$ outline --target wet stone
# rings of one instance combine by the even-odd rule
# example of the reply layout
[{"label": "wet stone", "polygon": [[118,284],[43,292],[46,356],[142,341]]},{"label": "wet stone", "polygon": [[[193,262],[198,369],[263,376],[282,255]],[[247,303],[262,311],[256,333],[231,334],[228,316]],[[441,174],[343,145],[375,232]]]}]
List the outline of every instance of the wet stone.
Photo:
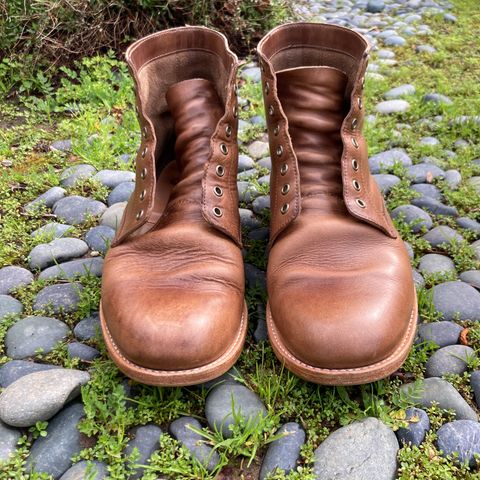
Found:
[{"label": "wet stone", "polygon": [[406,417],[405,419],[409,425],[406,427],[402,427],[397,430],[396,434],[400,444],[405,445],[409,444],[419,446],[423,441],[427,432],[430,430],[430,423],[428,415],[424,410],[415,407],[411,407],[406,410]]},{"label": "wet stone", "polygon": [[437,321],[439,322],[425,323],[421,323],[418,327],[418,336],[420,341],[430,341],[434,343],[439,347],[444,347],[457,344],[459,340],[459,336],[463,329],[464,328],[454,322],[446,321]]},{"label": "wet stone", "polygon": [[0,269],[0,295],[6,295],[10,293],[16,289],[16,288],[30,284],[34,278],[33,274],[28,270],[24,268],[16,266],[8,266]]}]

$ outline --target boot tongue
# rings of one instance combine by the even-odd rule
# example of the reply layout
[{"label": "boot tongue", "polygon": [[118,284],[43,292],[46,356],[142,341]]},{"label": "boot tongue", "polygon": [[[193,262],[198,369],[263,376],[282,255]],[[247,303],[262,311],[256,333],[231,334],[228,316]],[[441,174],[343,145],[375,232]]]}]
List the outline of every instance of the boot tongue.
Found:
[{"label": "boot tongue", "polygon": [[347,83],[347,77],[342,71],[328,67],[301,67],[277,72],[277,84],[278,96],[288,121],[290,135],[299,165],[302,200],[302,206],[308,205],[318,209],[329,210],[339,204],[343,194],[341,164],[343,146],[340,133],[342,124],[346,114],[345,90]]},{"label": "boot tongue", "polygon": [[179,174],[178,181],[171,193],[167,209],[171,215],[181,213],[188,217],[201,217],[202,179],[206,163],[210,154],[210,140],[223,113],[222,103],[212,83],[205,79],[192,79],[173,84],[167,91],[166,98],[170,113],[173,119],[176,137],[175,148],[176,161]]}]

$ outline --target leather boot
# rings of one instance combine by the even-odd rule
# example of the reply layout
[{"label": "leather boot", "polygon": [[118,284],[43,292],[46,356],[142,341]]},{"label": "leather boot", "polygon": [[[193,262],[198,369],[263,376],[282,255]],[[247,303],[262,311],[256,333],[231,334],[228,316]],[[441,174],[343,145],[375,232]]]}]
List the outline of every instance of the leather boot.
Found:
[{"label": "leather boot", "polygon": [[361,132],[364,114],[362,99],[363,81],[368,59],[368,43],[362,36],[350,30],[333,25],[297,23],[279,26],[264,37],[258,46],[272,162],[270,247],[267,275],[269,301],[267,316],[269,335],[275,353],[288,369],[306,380],[327,385],[361,384],[386,377],[400,367],[407,355],[414,338],[417,315],[416,297],[409,260],[405,247],[386,210],[381,193],[369,171],[366,142]]},{"label": "leather boot", "polygon": [[225,36],[203,27],[183,27],[153,34],[134,43],[127,51],[127,60],[136,84],[136,97],[143,140],[136,158],[136,185],[111,248],[105,259],[102,288],[101,321],[104,338],[111,358],[126,375],[142,383],[167,386],[196,384],[220,376],[233,365],[242,350],[247,326],[247,316],[244,298],[244,276],[236,180],[238,156],[237,139],[237,112],[235,86],[238,58],[229,50]]}]

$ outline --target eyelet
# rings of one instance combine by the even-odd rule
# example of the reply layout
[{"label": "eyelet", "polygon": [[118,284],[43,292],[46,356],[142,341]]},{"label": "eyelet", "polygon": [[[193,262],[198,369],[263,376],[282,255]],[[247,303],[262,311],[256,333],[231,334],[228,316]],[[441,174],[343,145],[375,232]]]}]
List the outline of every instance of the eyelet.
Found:
[{"label": "eyelet", "polygon": [[361,111],[363,104],[362,102],[362,98],[360,97],[358,97],[358,106]]},{"label": "eyelet", "polygon": [[260,64],[260,68],[262,72],[265,72],[265,68],[263,63],[261,61]]},{"label": "eyelet", "polygon": [[366,208],[366,203],[361,199],[356,199],[356,202],[359,207],[363,209]]},{"label": "eyelet", "polygon": [[238,109],[236,105],[233,108],[232,114],[233,112],[233,117],[236,118],[238,117]]},{"label": "eyelet", "polygon": [[224,169],[223,165],[217,165],[216,168],[216,172],[217,176],[222,177],[224,176],[225,172],[225,167]]},{"label": "eyelet", "polygon": [[231,137],[232,133],[232,128],[230,124],[227,124],[225,129],[225,133],[227,138]]},{"label": "eyelet", "polygon": [[281,156],[283,153],[283,147],[280,145],[279,145],[276,150],[276,152],[277,156]]},{"label": "eyelet", "polygon": [[289,203],[284,203],[286,204],[283,204],[280,210],[280,211],[282,214],[286,214],[288,212],[289,208]]},{"label": "eyelet", "polygon": [[278,136],[280,128],[279,125],[276,125],[273,130],[273,134],[276,136]]},{"label": "eyelet", "polygon": [[221,187],[217,186],[216,185],[213,189],[214,193],[217,197],[221,197],[223,194],[223,189]]},{"label": "eyelet", "polygon": [[143,137],[146,138],[147,138],[148,132],[148,130],[146,126],[144,126],[142,130]]},{"label": "eyelet", "polygon": [[360,191],[361,187],[359,182],[358,181],[354,179],[352,182],[353,186],[356,191]]},{"label": "eyelet", "polygon": [[352,159],[352,166],[353,170],[358,171],[359,167],[359,164],[357,160],[356,159]]},{"label": "eyelet", "polygon": [[143,216],[144,212],[145,211],[141,210],[137,212],[136,216],[136,220],[138,220]]},{"label": "eyelet", "polygon": [[275,112],[274,106],[272,105],[270,105],[268,109],[268,112],[270,116],[273,116]]},{"label": "eyelet", "polygon": [[268,95],[270,91],[270,86],[268,80],[265,84],[265,86],[264,90],[266,95]]},{"label": "eyelet", "polygon": [[288,184],[284,184],[281,190],[282,195],[286,195],[290,190],[290,185]]},{"label": "eyelet", "polygon": [[362,89],[364,89],[365,85],[365,77],[362,77],[361,84]]},{"label": "eyelet", "polygon": [[289,168],[287,163],[283,163],[285,164],[282,164],[280,171],[281,175],[283,176],[288,172],[288,168]]},{"label": "eyelet", "polygon": [[139,198],[142,202],[143,201],[146,195],[146,191],[145,189],[140,193]]},{"label": "eyelet", "polygon": [[148,150],[148,148],[146,147],[142,150],[141,155],[141,157],[144,158]]},{"label": "eyelet", "polygon": [[222,217],[223,213],[222,209],[218,207],[214,207],[212,210],[214,215],[217,217]]},{"label": "eyelet", "polygon": [[226,145],[227,144],[221,143],[220,146],[220,151],[221,151],[223,155],[227,155],[228,153],[228,149]]},{"label": "eyelet", "polygon": [[352,137],[352,142],[353,146],[357,149],[359,148],[359,145],[357,139],[354,137]]},{"label": "eyelet", "polygon": [[352,130],[355,130],[357,128],[358,124],[358,120],[357,118],[353,118],[351,125]]},{"label": "eyelet", "polygon": [[147,169],[145,168],[143,168],[140,174],[141,179],[145,179],[147,175]]},{"label": "eyelet", "polygon": [[135,105],[135,111],[137,116],[139,116],[139,110],[137,105]]}]

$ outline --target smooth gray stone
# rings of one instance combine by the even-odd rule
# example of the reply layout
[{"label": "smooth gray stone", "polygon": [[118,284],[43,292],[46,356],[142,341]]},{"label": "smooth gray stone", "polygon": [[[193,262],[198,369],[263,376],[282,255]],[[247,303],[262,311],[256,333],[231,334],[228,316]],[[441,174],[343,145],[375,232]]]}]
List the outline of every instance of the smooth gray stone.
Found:
[{"label": "smooth gray stone", "polygon": [[416,90],[414,86],[410,84],[405,84],[391,89],[384,94],[384,98],[389,99],[395,99],[404,96],[408,95],[412,95],[414,94]]},{"label": "smooth gray stone", "polygon": [[233,411],[246,421],[251,421],[257,424],[260,418],[266,416],[266,410],[259,397],[253,392],[246,387],[238,384],[227,383],[216,386],[212,389],[206,399],[205,412],[208,423],[211,429],[220,428],[225,438],[232,438],[232,432],[229,427],[234,424]]},{"label": "smooth gray stone", "polygon": [[454,322],[446,321],[438,321],[436,322],[418,324],[418,334],[420,341],[430,341],[441,347],[457,344],[461,333],[464,328]]},{"label": "smooth gray stone", "polygon": [[404,222],[409,225],[411,230],[416,233],[421,232],[424,228],[428,230],[433,226],[433,222],[429,214],[418,207],[413,205],[402,205],[395,208],[391,213],[392,218],[402,217]]},{"label": "smooth gray stone", "polygon": [[25,205],[25,210],[30,211],[34,210],[37,206],[43,205],[50,208],[59,200],[65,196],[66,190],[60,187],[56,186],[51,188],[32,201]]},{"label": "smooth gray stone", "polygon": [[451,409],[456,412],[457,419],[464,419],[478,421],[477,415],[460,394],[450,383],[443,379],[436,377],[431,377],[423,380],[419,380],[415,383],[404,384],[400,388],[401,393],[408,399],[416,404],[427,408],[431,407],[434,402],[438,404],[441,409],[449,410]]},{"label": "smooth gray stone", "polygon": [[268,174],[261,177],[257,180],[260,185],[269,184],[270,184],[270,174]]},{"label": "smooth gray stone", "polygon": [[253,159],[247,155],[241,154],[238,157],[238,167],[237,172],[241,172],[252,169],[255,167],[255,163]]},{"label": "smooth gray stone", "polygon": [[33,269],[37,269],[42,270],[49,266],[75,258],[81,257],[88,252],[88,245],[82,240],[75,238],[57,238],[46,244],[41,244],[34,247],[29,256],[29,266]]},{"label": "smooth gray stone", "polygon": [[239,211],[241,226],[245,228],[250,229],[258,228],[261,226],[261,222],[257,219],[252,211],[248,209],[243,208],[239,208]]},{"label": "smooth gray stone", "polygon": [[[391,59],[395,58],[395,53],[391,50],[385,49],[381,49],[376,52],[377,57],[383,59]],[[396,87],[399,88],[401,87]]]},{"label": "smooth gray stone", "polygon": [[0,462],[8,460],[11,454],[15,453],[17,446],[18,442],[23,434],[19,430],[12,428],[0,422]]},{"label": "smooth gray stone", "polygon": [[429,45],[419,45],[415,47],[416,52],[419,53],[434,53],[437,51],[433,46]]},{"label": "smooth gray stone", "polygon": [[227,371],[227,372],[216,378],[212,380],[210,380],[198,385],[198,389],[204,389],[209,390],[218,385],[228,383],[241,384],[242,380],[242,376],[240,371],[234,366]]},{"label": "smooth gray stone", "polygon": [[408,444],[420,446],[430,428],[430,423],[428,415],[424,410],[415,407],[411,407],[406,410],[406,420],[408,423],[408,427],[400,427],[396,432],[397,439],[402,446]]},{"label": "smooth gray stone", "polygon": [[113,205],[107,208],[103,213],[100,220],[100,225],[109,227],[115,230],[119,227],[127,204],[127,202],[121,202]]},{"label": "smooth gray stone", "polygon": [[125,182],[135,182],[135,175],[132,171],[118,170],[101,170],[93,176],[93,180],[97,181],[108,188],[112,189]]},{"label": "smooth gray stone", "polygon": [[211,472],[216,467],[220,460],[218,453],[212,449],[213,448],[206,443],[204,437],[190,428],[188,427],[193,427],[198,430],[202,430],[202,426],[198,420],[192,417],[181,417],[170,424],[169,430],[173,437],[179,441],[191,454],[195,458]]},{"label": "smooth gray stone", "polygon": [[335,431],[326,438],[315,451],[314,470],[317,479],[326,480],[392,480],[396,479],[397,463],[396,455],[399,449],[399,444],[393,431],[376,418],[369,417],[363,420],[354,422]]},{"label": "smooth gray stone", "polygon": [[407,175],[409,176],[413,183],[420,183],[431,182],[432,179],[437,178],[442,178],[445,176],[445,172],[437,166],[433,164],[423,163],[413,165],[407,168]]},{"label": "smooth gray stone", "polygon": [[441,191],[434,185],[426,183],[419,183],[417,184],[413,184],[410,188],[415,191],[421,194],[422,197],[428,197],[436,200],[441,201],[443,197]]},{"label": "smooth gray stone", "polygon": [[265,291],[266,287],[266,275],[264,271],[255,266],[245,262],[244,266],[245,272],[245,276],[247,288],[259,288]]},{"label": "smooth gray stone", "polygon": [[10,293],[20,286],[28,285],[33,281],[34,277],[32,273],[28,270],[24,268],[16,266],[7,266],[0,269],[0,295],[6,295]]},{"label": "smooth gray stone", "polygon": [[480,455],[480,425],[477,421],[463,420],[457,420],[441,426],[437,433],[437,445],[443,456],[449,456],[457,453],[456,463],[468,463],[470,467],[475,467],[477,464],[476,456]]},{"label": "smooth gray stone", "polygon": [[393,35],[384,39],[384,44],[387,46],[402,46],[406,44],[406,40],[402,37],[397,35]]},{"label": "smooth gray stone", "polygon": [[379,0],[369,0],[366,9],[367,12],[372,13],[378,13],[382,12],[385,8],[385,4],[383,1]]},{"label": "smooth gray stone", "polygon": [[257,176],[257,170],[254,168],[247,170],[238,173],[237,178],[240,181],[247,181]]},{"label": "smooth gray stone", "polygon": [[60,479],[61,480],[100,480],[107,479],[109,476],[107,466],[103,463],[96,461],[89,461],[83,460],[75,464],[64,473]]},{"label": "smooth gray stone", "polygon": [[0,395],[0,418],[4,423],[16,427],[29,427],[35,425],[39,421],[47,421],[57,413],[70,401],[79,396],[81,386],[86,384],[90,379],[90,375],[86,372],[70,369],[59,368],[35,372],[22,377],[5,389]]},{"label": "smooth gray stone", "polygon": [[134,469],[135,473],[129,476],[129,480],[137,480],[143,477],[145,470],[141,465],[147,465],[152,454],[159,449],[159,441],[163,431],[156,425],[151,424],[147,425],[136,427],[130,431],[132,438],[128,443],[125,449],[125,455],[130,455],[136,448],[140,454],[140,458],[135,461],[135,465],[139,465],[138,467]]},{"label": "smooth gray stone", "polygon": [[54,142],[50,145],[50,149],[56,151],[62,151],[60,152],[70,151],[72,147],[72,140],[70,139],[67,139],[63,140],[58,140]]},{"label": "smooth gray stone", "polygon": [[437,247],[443,244],[447,244],[453,241],[459,242],[463,241],[463,237],[457,232],[450,227],[443,225],[434,228],[424,235],[423,234],[423,238],[429,242],[432,247]]},{"label": "smooth gray stone", "polygon": [[269,156],[269,147],[268,143],[260,140],[256,140],[250,144],[247,148],[248,153],[251,158],[256,159],[260,159]]},{"label": "smooth gray stone", "polygon": [[85,362],[89,362],[100,356],[100,352],[95,348],[85,344],[77,342],[73,342],[68,344],[67,351],[70,358],[77,358]]},{"label": "smooth gray stone", "polygon": [[8,356],[13,359],[22,359],[36,356],[39,349],[43,353],[48,353],[59,343],[63,341],[68,335],[69,329],[67,325],[59,320],[53,318],[36,316],[29,316],[13,324],[7,332],[5,340],[6,351]]},{"label": "smooth gray stone", "polygon": [[459,139],[454,142],[454,146],[456,149],[460,149],[467,148],[470,146],[470,143],[467,141],[463,139]]},{"label": "smooth gray stone", "polygon": [[253,201],[253,199],[260,195],[260,193],[254,185],[246,181],[237,181],[237,187],[239,196],[239,200],[245,202],[249,203]]},{"label": "smooth gray stone", "polygon": [[390,169],[397,163],[406,167],[412,165],[412,160],[403,149],[391,149],[374,155],[369,158],[369,164],[372,175],[373,174],[381,173],[381,170],[386,169]]},{"label": "smooth gray stone", "polygon": [[423,101],[425,103],[431,102],[439,105],[441,104],[446,105],[451,105],[453,102],[446,96],[441,94],[435,93],[430,93],[425,95],[424,94]]},{"label": "smooth gray stone", "polygon": [[50,267],[41,272],[38,278],[47,280],[56,279],[70,280],[82,276],[88,275],[100,277],[102,274],[104,259],[97,257],[87,258],[74,260]]},{"label": "smooth gray stone", "polygon": [[400,178],[394,175],[390,174],[375,174],[373,176],[376,182],[383,194],[388,194],[394,186],[400,182]]},{"label": "smooth gray stone", "polygon": [[408,242],[404,241],[403,242],[407,251],[408,255],[410,259],[413,259],[415,255],[412,247]]},{"label": "smooth gray stone", "polygon": [[424,137],[422,137],[419,142],[419,145],[431,146],[435,146],[440,144],[440,142],[437,138],[428,136]]},{"label": "smooth gray stone", "polygon": [[55,365],[35,363],[31,361],[21,360],[11,360],[0,367],[0,387],[5,388],[24,376],[35,372],[49,370],[61,367]]},{"label": "smooth gray stone", "polygon": [[448,374],[455,374],[462,375],[467,369],[467,362],[469,358],[475,359],[476,357],[475,351],[470,347],[462,345],[451,345],[442,348],[433,353],[426,364],[426,377],[442,377]]},{"label": "smooth gray stone", "polygon": [[423,277],[418,271],[414,269],[412,272],[412,275],[415,286],[417,288],[423,287],[425,285],[425,281]]},{"label": "smooth gray stone", "polygon": [[85,235],[85,240],[87,244],[93,251],[97,251],[103,254],[105,254],[108,249],[113,241],[115,235],[115,231],[113,228],[106,226],[97,226],[90,229]]},{"label": "smooth gray stone", "polygon": [[449,320],[480,320],[480,292],[468,284],[460,281],[452,281],[440,284],[433,287],[433,303],[437,311],[442,315],[442,319]]},{"label": "smooth gray stone", "polygon": [[251,68],[246,68],[241,71],[241,76],[243,79],[248,80],[255,82],[259,82],[261,78],[261,73],[260,68],[256,67],[249,67]]},{"label": "smooth gray stone", "polygon": [[107,205],[110,206],[117,203],[128,201],[135,188],[135,183],[132,181],[127,181],[119,184],[111,191],[107,198]]},{"label": "smooth gray stone", "polygon": [[462,272],[459,277],[461,281],[462,281],[469,284],[477,289],[480,289],[480,270],[470,270],[468,271]]},{"label": "smooth gray stone", "polygon": [[470,380],[471,386],[473,390],[477,407],[480,408],[480,371],[476,371],[471,373]]},{"label": "smooth gray stone", "polygon": [[33,311],[38,311],[52,308],[53,313],[62,313],[60,312],[70,313],[75,311],[80,300],[80,294],[83,289],[82,285],[78,283],[70,283],[66,284],[52,285],[43,288],[36,296],[33,306]]},{"label": "smooth gray stone", "polygon": [[101,331],[100,321],[98,313],[90,316],[80,321],[74,328],[74,334],[77,340],[82,341],[87,341],[95,338]]},{"label": "smooth gray stone", "polygon": [[410,108],[410,104],[404,100],[393,99],[395,100],[389,100],[383,101],[379,103],[374,107],[376,111],[381,114],[385,114],[400,113],[405,112]]},{"label": "smooth gray stone", "polygon": [[63,171],[60,176],[60,182],[62,186],[69,187],[73,186],[76,182],[80,180],[84,180],[91,177],[95,174],[96,170],[92,165],[86,164],[80,164],[68,168]]},{"label": "smooth gray stone", "polygon": [[269,474],[273,474],[276,470],[280,470],[287,474],[296,468],[300,454],[301,448],[305,442],[305,432],[298,423],[292,422],[282,425],[276,433],[276,435],[285,435],[280,438],[270,443],[265,456],[263,460],[260,472],[259,479],[264,480]]},{"label": "smooth gray stone", "polygon": [[427,254],[421,257],[418,269],[422,274],[438,274],[450,272],[455,272],[455,265],[453,261],[448,257],[444,255],[436,254]]},{"label": "smooth gray stone", "polygon": [[54,222],[51,222],[39,228],[31,233],[31,237],[44,236],[50,238],[60,238],[67,235],[67,233],[71,231],[74,227],[71,225],[62,224]]},{"label": "smooth gray stone", "polygon": [[269,210],[270,208],[270,196],[268,195],[266,196],[260,196],[256,198],[255,199],[252,203],[252,207],[254,212],[258,214],[262,214],[264,210]]},{"label": "smooth gray stone", "polygon": [[432,198],[424,196],[425,197],[417,198],[412,200],[412,204],[419,207],[429,211],[435,215],[454,216],[458,216],[458,210],[454,207],[446,205]]},{"label": "smooth gray stone", "polygon": [[46,437],[40,437],[34,442],[25,466],[27,471],[33,470],[38,473],[45,473],[51,475],[55,480],[58,479],[69,469],[72,464],[71,458],[79,453],[84,447],[82,443],[81,435],[78,430],[77,426],[84,414],[83,404],[75,403],[70,405],[57,414],[49,423]]},{"label": "smooth gray stone", "polygon": [[270,170],[272,169],[272,164],[271,157],[266,157],[257,161],[257,164],[262,167],[267,169]]},{"label": "smooth gray stone", "polygon": [[475,253],[476,258],[479,260],[480,260],[480,240],[477,240],[471,244],[471,247]]},{"label": "smooth gray stone", "polygon": [[445,13],[443,18],[447,21],[453,23],[455,23],[457,21],[457,17],[454,15],[450,13]]},{"label": "smooth gray stone", "polygon": [[474,189],[476,192],[480,193],[480,176],[474,176],[468,179],[467,180],[467,184],[471,185]]},{"label": "smooth gray stone", "polygon": [[269,237],[269,228],[267,227],[261,227],[259,228],[248,232],[247,237],[248,238],[252,240],[267,240]]},{"label": "smooth gray stone", "polygon": [[20,314],[23,310],[23,306],[21,302],[12,297],[8,295],[3,295],[3,293],[0,297],[0,320],[4,318],[5,316],[10,315]]},{"label": "smooth gray stone", "polygon": [[53,210],[54,214],[59,218],[70,224],[75,225],[81,224],[85,222],[89,216],[99,216],[106,211],[106,207],[104,203],[95,200],[75,195],[73,196],[67,196],[55,203]]},{"label": "smooth gray stone", "polygon": [[477,234],[477,235],[480,234],[480,223],[475,220],[472,219],[467,217],[460,217],[456,219],[456,223],[462,228],[469,230]]}]

